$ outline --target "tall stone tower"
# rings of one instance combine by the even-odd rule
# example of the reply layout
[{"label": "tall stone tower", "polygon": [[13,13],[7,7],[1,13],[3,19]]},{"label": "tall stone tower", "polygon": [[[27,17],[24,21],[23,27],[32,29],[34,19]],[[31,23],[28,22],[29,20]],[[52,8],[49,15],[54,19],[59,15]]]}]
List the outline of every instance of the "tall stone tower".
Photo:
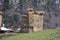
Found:
[{"label": "tall stone tower", "polygon": [[31,8],[28,9],[28,13],[29,25],[29,29],[30,33],[31,31],[35,31],[34,32],[43,30],[43,17],[44,11],[35,11]]},{"label": "tall stone tower", "polygon": [[29,32],[32,32],[33,30],[33,18],[34,10],[32,8],[28,8],[27,11],[28,20],[29,24]]},{"label": "tall stone tower", "polygon": [[44,17],[43,19],[44,11],[36,11],[34,14],[33,19],[34,17],[34,21],[33,28],[34,26],[33,30],[36,31],[43,30],[43,21]]}]

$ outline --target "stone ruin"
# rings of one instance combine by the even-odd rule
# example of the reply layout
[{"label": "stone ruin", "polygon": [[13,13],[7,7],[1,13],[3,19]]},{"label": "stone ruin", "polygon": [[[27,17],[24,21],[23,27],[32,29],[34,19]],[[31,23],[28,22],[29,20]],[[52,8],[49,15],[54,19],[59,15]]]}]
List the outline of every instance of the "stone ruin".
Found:
[{"label": "stone ruin", "polygon": [[[28,8],[27,12],[28,10],[27,14],[28,13],[29,25],[30,29],[31,27],[33,28],[31,30],[35,31],[34,32],[43,30],[43,19],[44,11],[35,11],[31,8]],[[29,32],[30,30],[29,28]]]},{"label": "stone ruin", "polygon": [[[22,18],[22,24],[21,31],[24,32],[34,32],[43,30],[43,19],[44,11],[35,11],[31,8],[28,8],[27,10],[27,14],[24,16],[23,14]],[[1,28],[2,20],[2,12],[0,12],[0,26]]]},{"label": "stone ruin", "polygon": [[34,32],[43,30],[43,19],[44,11],[35,11],[31,8],[28,8],[27,10],[27,14],[24,16],[22,16],[22,32],[25,32],[23,31],[28,32]]}]

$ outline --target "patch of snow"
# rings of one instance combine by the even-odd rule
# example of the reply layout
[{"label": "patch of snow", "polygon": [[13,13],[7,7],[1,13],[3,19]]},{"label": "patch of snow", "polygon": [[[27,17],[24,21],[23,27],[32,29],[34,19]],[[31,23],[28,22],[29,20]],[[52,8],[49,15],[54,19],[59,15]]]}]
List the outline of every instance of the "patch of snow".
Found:
[{"label": "patch of snow", "polygon": [[12,30],[4,27],[1,27],[1,30],[6,31]]}]

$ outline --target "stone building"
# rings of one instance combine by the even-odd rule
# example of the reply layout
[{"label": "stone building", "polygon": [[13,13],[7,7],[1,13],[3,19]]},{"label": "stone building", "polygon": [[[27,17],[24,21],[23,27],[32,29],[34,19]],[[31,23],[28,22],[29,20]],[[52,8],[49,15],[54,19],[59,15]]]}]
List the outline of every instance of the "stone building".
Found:
[{"label": "stone building", "polygon": [[22,23],[21,21],[22,25],[21,28],[21,32],[34,32],[43,30],[43,17],[44,11],[35,11],[31,8],[28,8],[26,14],[27,15],[22,15]]},{"label": "stone building", "polygon": [[28,8],[27,10],[28,12],[27,13],[29,24],[29,31],[34,31],[35,32],[41,30],[39,31],[43,30],[43,17],[44,11],[35,11],[31,8]]},{"label": "stone building", "polygon": [[43,30],[43,18],[44,20],[43,16],[44,12],[42,11],[35,11],[37,12],[33,14],[33,22],[34,20],[33,25],[33,30],[36,31]]}]

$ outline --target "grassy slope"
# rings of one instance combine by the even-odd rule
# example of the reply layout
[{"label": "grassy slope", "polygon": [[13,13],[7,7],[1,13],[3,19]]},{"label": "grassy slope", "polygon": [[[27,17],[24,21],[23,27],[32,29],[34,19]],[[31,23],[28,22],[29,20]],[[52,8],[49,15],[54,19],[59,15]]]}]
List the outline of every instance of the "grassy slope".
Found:
[{"label": "grassy slope", "polygon": [[60,30],[56,29],[52,30],[47,30],[39,32],[31,33],[22,34],[11,37],[9,37],[1,40],[60,40]]}]

